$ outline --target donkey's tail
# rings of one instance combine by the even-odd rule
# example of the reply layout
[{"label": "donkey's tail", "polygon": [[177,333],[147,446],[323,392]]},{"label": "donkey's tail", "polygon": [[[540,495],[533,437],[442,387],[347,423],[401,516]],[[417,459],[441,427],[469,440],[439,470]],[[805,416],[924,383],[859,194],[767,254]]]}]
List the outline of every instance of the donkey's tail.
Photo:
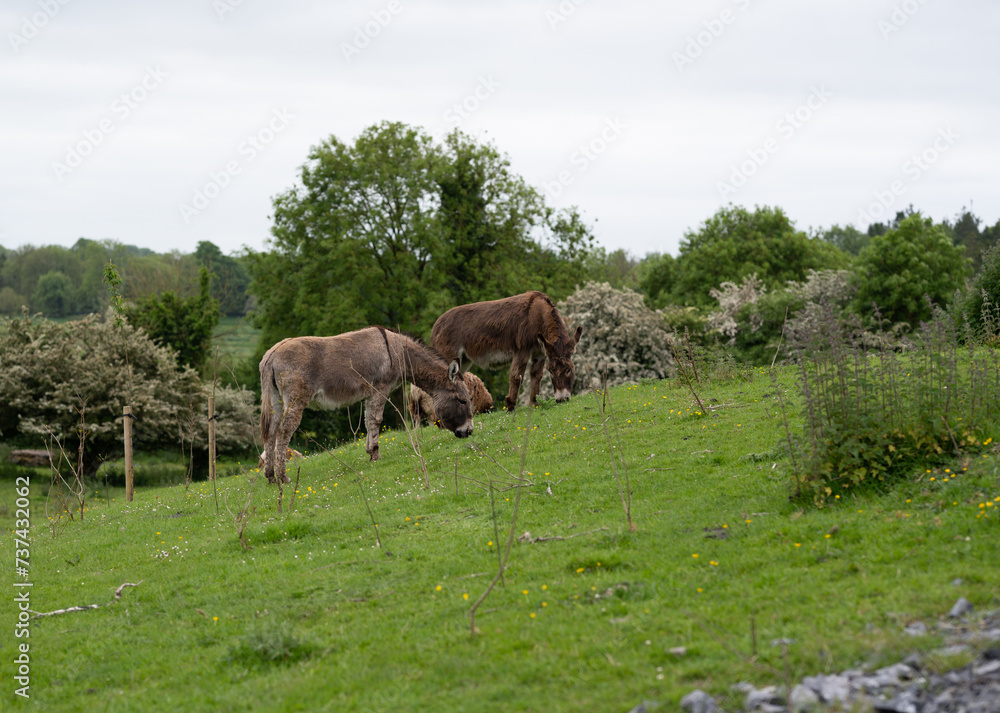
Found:
[{"label": "donkey's tail", "polygon": [[275,404],[278,400],[278,388],[270,357],[270,353],[263,358],[259,366],[261,385],[261,410],[260,427],[262,447],[266,450],[268,444],[272,442],[276,435],[276,431],[280,420],[280,414],[275,414]]}]

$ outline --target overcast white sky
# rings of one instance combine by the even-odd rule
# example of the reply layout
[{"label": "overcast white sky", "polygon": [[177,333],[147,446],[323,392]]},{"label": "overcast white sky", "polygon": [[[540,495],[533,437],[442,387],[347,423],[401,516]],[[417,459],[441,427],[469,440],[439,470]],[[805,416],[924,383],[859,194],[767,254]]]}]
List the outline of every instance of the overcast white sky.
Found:
[{"label": "overcast white sky", "polygon": [[200,240],[211,240],[226,252],[267,246],[272,197],[292,187],[311,147],[332,134],[349,143],[366,127],[383,120],[401,121],[437,134],[455,127],[494,142],[529,183],[547,192],[553,206],[577,205],[607,250],[676,252],[680,239],[727,203],[781,206],[802,230],[851,223],[863,229],[883,201],[888,215],[910,204],[939,221],[970,205],[990,225],[1000,220],[1000,41],[1000,4],[992,0],[907,0],[648,2],[593,0],[471,2],[399,0],[348,3],[250,0],[178,0],[169,4],[98,0],[4,0],[0,22],[0,246],[72,244],[80,237],[106,238],[163,251],[191,252]]}]

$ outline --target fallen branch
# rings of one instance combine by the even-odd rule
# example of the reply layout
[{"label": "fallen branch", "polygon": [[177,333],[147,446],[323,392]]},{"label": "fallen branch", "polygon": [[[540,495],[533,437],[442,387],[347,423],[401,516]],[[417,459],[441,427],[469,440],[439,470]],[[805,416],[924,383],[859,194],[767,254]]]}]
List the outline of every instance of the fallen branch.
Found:
[{"label": "fallen branch", "polygon": [[[104,606],[110,606],[116,602],[110,602],[103,605],[98,604],[75,606],[49,612],[40,613],[32,610],[27,610],[34,615],[33,619],[70,613],[98,609]],[[124,583],[115,590],[115,601],[120,601],[122,592],[125,587],[135,587],[142,583],[143,580],[137,583]]]},{"label": "fallen branch", "polygon": [[120,600],[123,591],[125,587],[135,587],[142,583],[142,579],[139,583],[124,583],[117,588],[114,595],[116,600]]}]

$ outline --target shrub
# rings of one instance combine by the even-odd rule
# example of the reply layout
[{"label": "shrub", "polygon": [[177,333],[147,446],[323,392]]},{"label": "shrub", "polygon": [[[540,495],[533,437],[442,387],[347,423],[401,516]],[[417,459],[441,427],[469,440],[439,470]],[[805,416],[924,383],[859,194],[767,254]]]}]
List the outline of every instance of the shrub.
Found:
[{"label": "shrub", "polygon": [[796,354],[804,420],[803,432],[793,436],[785,425],[791,453],[794,497],[811,499],[818,505],[865,487],[887,487],[904,479],[916,469],[984,448],[1000,423],[1000,360],[992,349],[960,348],[953,324],[940,309],[915,335],[905,341],[902,352],[866,344],[884,345],[888,339],[871,339],[864,334],[859,320],[845,321],[828,305],[824,305],[813,320],[787,333]]},{"label": "shrub", "polygon": [[931,307],[924,297],[928,297],[933,304],[944,305],[957,287],[961,286],[968,271],[969,262],[964,256],[964,247],[954,245],[940,226],[934,226],[932,219],[924,219],[917,213],[904,219],[896,229],[872,238],[870,244],[860,253],[852,279],[857,289],[854,304],[855,314],[867,316],[871,313],[872,303],[876,304],[890,323],[906,322],[913,326],[931,317]]},{"label": "shrub", "polygon": [[995,244],[983,252],[982,259],[982,267],[974,279],[971,289],[965,297],[962,309],[965,318],[976,337],[990,339],[997,337],[995,310],[1000,303],[1000,244]]},{"label": "shrub", "polygon": [[133,323],[144,329],[156,343],[174,350],[181,364],[198,369],[205,362],[214,330],[218,324],[220,315],[218,301],[211,297],[209,272],[203,266],[199,272],[199,294],[185,300],[170,290],[158,295],[151,295],[139,301],[132,317]]},{"label": "shrub", "polygon": [[[710,314],[706,323],[706,328],[718,332],[727,339],[730,346],[734,343],[738,328],[735,316],[745,307],[755,303],[766,293],[766,287],[757,277],[755,273],[746,278],[742,284],[738,285],[732,282],[724,282],[717,288],[712,288],[709,292],[711,297],[719,303],[719,310]],[[752,310],[749,314],[751,331],[756,331],[760,327],[758,315]]]},{"label": "shrub", "polygon": [[560,313],[572,327],[583,326],[583,333],[573,358],[576,374],[576,392],[600,386],[606,369],[609,386],[642,380],[666,378],[672,364],[668,341],[669,334],[662,315],[645,306],[642,295],[629,289],[616,290],[607,283],[588,282],[559,305]]},{"label": "shrub", "polygon": [[846,309],[854,292],[850,282],[850,272],[846,270],[810,270],[804,282],[788,281],[785,289],[761,294],[746,284],[739,290],[731,289],[732,295],[717,291],[724,299],[728,299],[728,330],[731,335],[731,343],[737,359],[759,365],[769,365],[780,355],[779,346],[786,343],[782,337],[783,331],[801,329],[816,320],[822,303],[831,306],[838,311]]}]

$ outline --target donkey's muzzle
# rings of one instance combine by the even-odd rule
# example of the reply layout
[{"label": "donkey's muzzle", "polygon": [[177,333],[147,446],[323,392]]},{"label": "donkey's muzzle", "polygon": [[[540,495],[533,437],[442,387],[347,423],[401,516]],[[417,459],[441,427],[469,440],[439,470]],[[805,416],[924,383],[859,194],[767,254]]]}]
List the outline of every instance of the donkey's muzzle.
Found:
[{"label": "donkey's muzzle", "polygon": [[473,431],[473,427],[471,422],[458,428],[453,433],[459,438],[466,438],[472,435]]}]

